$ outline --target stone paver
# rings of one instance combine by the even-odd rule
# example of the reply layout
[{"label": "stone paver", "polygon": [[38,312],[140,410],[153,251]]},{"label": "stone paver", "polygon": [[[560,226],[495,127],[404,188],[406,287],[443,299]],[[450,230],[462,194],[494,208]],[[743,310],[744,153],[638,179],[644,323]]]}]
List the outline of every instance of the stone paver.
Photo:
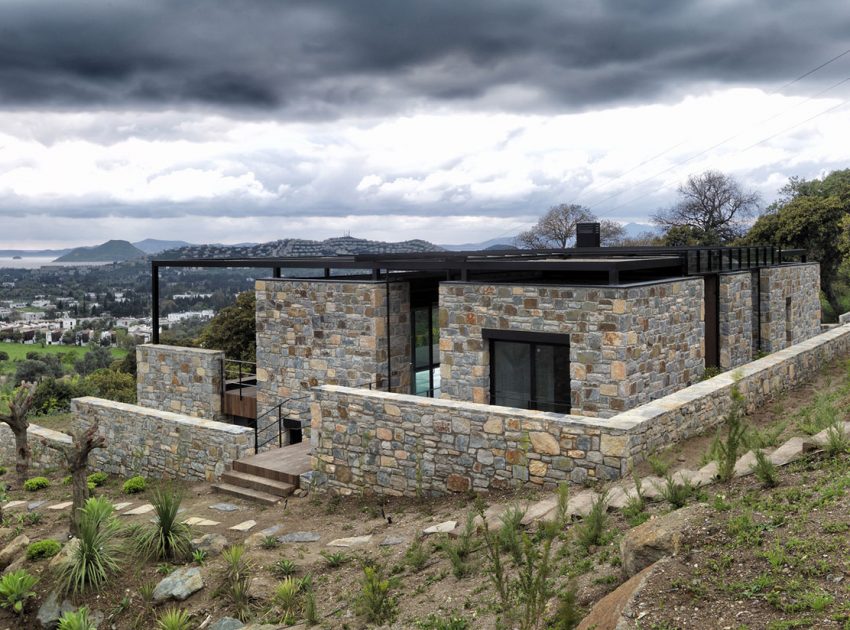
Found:
[{"label": "stone paver", "polygon": [[736,462],[734,470],[734,476],[739,477],[748,475],[753,473],[753,468],[756,462],[755,452],[751,450],[738,459]]},{"label": "stone paver", "polygon": [[208,506],[209,508],[217,511],[226,512],[231,512],[240,510],[239,506],[231,503],[216,503],[216,504]]},{"label": "stone paver", "polygon": [[401,537],[388,536],[378,544],[381,546],[394,546],[404,544],[407,542],[405,538]]},{"label": "stone paver", "polygon": [[46,504],[48,502],[45,500],[35,500],[37,501],[32,501],[27,504],[27,510],[29,511],[33,511]]},{"label": "stone paver", "polygon": [[72,505],[73,505],[73,501],[68,501],[52,505],[47,507],[47,509],[52,510],[62,510],[66,509]]},{"label": "stone paver", "polygon": [[143,504],[143,505],[128,511],[123,512],[122,515],[127,516],[137,515],[141,515],[146,514],[154,510],[154,506],[151,504]]},{"label": "stone paver", "polygon": [[14,509],[24,505],[28,502],[27,501],[19,500],[14,500],[16,501],[11,501],[3,505],[4,510]]},{"label": "stone paver", "polygon": [[457,521],[451,520],[453,521],[446,521],[423,529],[423,534],[429,535],[433,534],[442,533],[449,533],[453,531],[457,526]]},{"label": "stone paver", "polygon": [[252,529],[257,524],[255,520],[248,520],[233,526],[228,529],[242,532],[246,532]]},{"label": "stone paver", "polygon": [[[586,516],[591,511],[593,504],[599,496],[596,492],[589,491],[584,491],[569,499],[567,511],[570,515]],[[547,519],[556,517],[556,510],[547,515]]]},{"label": "stone paver", "polygon": [[281,543],[307,543],[319,541],[321,537],[319,533],[299,531],[286,534],[278,537],[277,540]]},{"label": "stone paver", "polygon": [[372,535],[359,536],[336,539],[328,543],[328,546],[339,547],[352,547],[367,544],[372,540]]},{"label": "stone paver", "polygon": [[792,437],[769,455],[768,459],[777,466],[783,466],[794,461],[802,456],[805,439],[801,437]]},{"label": "stone paver", "polygon": [[556,508],[558,503],[557,497],[552,497],[535,502],[529,506],[524,517],[521,521],[521,525],[526,526],[541,519]]},{"label": "stone paver", "polygon": [[191,526],[215,526],[220,524],[219,522],[199,517],[191,517],[183,521],[187,524]]},{"label": "stone paver", "polygon": [[273,525],[258,532],[259,535],[264,536],[271,536],[278,533],[284,527],[281,525]]},{"label": "stone paver", "polygon": [[113,505],[113,509],[117,512],[123,510],[127,508],[133,504],[132,502],[120,502]]}]

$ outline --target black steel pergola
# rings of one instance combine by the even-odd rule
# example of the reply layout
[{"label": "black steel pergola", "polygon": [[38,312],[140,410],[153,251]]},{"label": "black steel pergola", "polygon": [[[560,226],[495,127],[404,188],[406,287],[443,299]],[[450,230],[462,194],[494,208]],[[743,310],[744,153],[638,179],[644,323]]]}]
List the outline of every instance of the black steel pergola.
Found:
[{"label": "black steel pergola", "polygon": [[320,269],[324,275],[314,279],[342,277],[332,275],[333,270],[359,271],[373,280],[390,279],[390,274],[413,273],[466,282],[473,275],[525,272],[570,273],[590,273],[607,279],[607,285],[618,285],[622,274],[632,272],[654,273],[661,277],[675,277],[718,273],[770,266],[795,261],[806,262],[806,250],[785,250],[770,246],[746,247],[616,247],[533,250],[488,250],[455,252],[449,251],[413,253],[245,258],[183,258],[151,260],[152,312],[152,343],[159,343],[159,269],[166,267],[201,268],[270,268],[273,278],[281,278],[283,269]]}]

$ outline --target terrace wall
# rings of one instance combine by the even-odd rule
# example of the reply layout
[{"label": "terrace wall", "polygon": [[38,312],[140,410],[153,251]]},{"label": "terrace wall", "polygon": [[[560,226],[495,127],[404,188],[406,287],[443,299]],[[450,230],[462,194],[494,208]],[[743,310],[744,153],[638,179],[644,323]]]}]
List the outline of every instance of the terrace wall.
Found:
[{"label": "terrace wall", "polygon": [[181,347],[159,344],[144,344],[136,347],[137,369],[137,401],[140,406],[213,420],[221,420],[225,417],[222,411],[222,372],[224,356],[223,351]]},{"label": "terrace wall", "polygon": [[761,340],[761,350],[768,353],[782,349],[818,334],[821,327],[820,284],[819,263],[806,263],[763,268],[760,272]]}]

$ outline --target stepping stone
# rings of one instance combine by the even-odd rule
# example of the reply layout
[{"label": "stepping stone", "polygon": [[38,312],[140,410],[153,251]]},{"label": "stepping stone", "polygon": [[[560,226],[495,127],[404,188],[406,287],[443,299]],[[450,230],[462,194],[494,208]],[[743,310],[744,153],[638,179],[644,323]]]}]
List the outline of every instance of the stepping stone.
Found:
[{"label": "stepping stone", "polygon": [[212,526],[219,525],[219,522],[206,519],[198,517],[191,517],[183,521],[186,524],[192,526]]},{"label": "stepping stone", "polygon": [[379,546],[394,546],[404,544],[406,543],[406,539],[401,537],[393,537],[389,536],[379,543]]},{"label": "stepping stone", "polygon": [[612,488],[609,493],[607,503],[609,509],[615,509],[619,510],[625,508],[631,498],[638,496],[635,485],[630,485],[629,487],[625,488],[618,486]]},{"label": "stepping stone", "polygon": [[27,506],[27,510],[30,511],[36,510],[38,508],[46,504],[48,502],[45,500],[36,500],[38,501],[33,501],[28,503]]},{"label": "stepping stone", "polygon": [[14,500],[16,501],[11,501],[2,506],[6,510],[16,508],[26,504],[27,502],[28,501],[18,500]]},{"label": "stepping stone", "polygon": [[277,538],[278,542],[283,543],[307,543],[319,541],[321,537],[318,533],[310,532],[300,531],[298,532],[294,532],[283,535]]},{"label": "stepping stone", "polygon": [[73,501],[67,501],[50,506],[49,505],[47,509],[52,510],[62,510],[66,509],[72,505],[73,505]]},{"label": "stepping stone", "polygon": [[[587,516],[590,512],[594,503],[597,499],[599,495],[592,491],[584,491],[569,500],[567,510],[568,515]],[[547,520],[555,517],[556,512],[554,511],[547,515]]]},{"label": "stepping stone", "polygon": [[334,540],[328,543],[328,546],[339,547],[349,547],[367,544],[371,541],[373,535],[363,535],[365,536],[348,537]]},{"label": "stepping stone", "polygon": [[226,538],[220,534],[214,534],[205,534],[199,538],[191,540],[192,550],[200,550],[209,555],[217,555],[221,553],[227,545],[228,542]]},{"label": "stepping stone", "polygon": [[262,530],[258,534],[262,536],[271,536],[279,532],[283,527],[282,525],[274,525]]},{"label": "stepping stone", "polygon": [[801,437],[792,437],[777,449],[770,454],[768,458],[771,462],[778,466],[783,466],[794,461],[802,456],[804,448],[805,439]]},{"label": "stepping stone", "polygon": [[146,514],[154,510],[154,506],[151,504],[144,504],[134,509],[121,513],[125,516],[136,515],[141,515]]},{"label": "stepping stone", "polygon": [[526,526],[543,518],[551,512],[556,509],[558,504],[557,497],[551,497],[537,502],[530,505],[526,511],[525,515],[521,521],[521,525]]},{"label": "stepping stone", "polygon": [[700,475],[712,477],[715,481],[718,473],[718,465],[716,461],[712,461],[707,464],[698,470]]},{"label": "stepping stone", "polygon": [[753,473],[753,468],[756,462],[756,457],[755,452],[751,450],[737,460],[734,470],[734,476],[739,477],[749,475]]},{"label": "stepping stone", "polygon": [[204,587],[204,583],[200,571],[197,567],[187,567],[178,569],[162,580],[154,589],[153,596],[154,601],[159,602],[171,599],[182,601],[186,599],[191,595]]},{"label": "stepping stone", "polygon": [[453,521],[446,521],[442,523],[435,525],[429,527],[422,530],[424,535],[428,535],[442,533],[449,533],[453,531],[457,526],[457,521],[451,520]]},{"label": "stepping stone", "polygon": [[253,528],[256,524],[256,520],[248,520],[243,522],[229,528],[231,530],[243,532],[246,532]]},{"label": "stepping stone", "polygon": [[236,511],[240,509],[238,506],[231,503],[219,503],[209,506],[209,509],[211,509],[223,512],[231,512]]},{"label": "stepping stone", "polygon": [[125,509],[132,505],[132,502],[121,502],[113,505],[113,509],[117,512]]},{"label": "stepping stone", "polygon": [[648,499],[657,499],[663,495],[661,489],[665,487],[667,481],[656,476],[649,476],[642,480],[643,483],[642,488],[644,497]]}]

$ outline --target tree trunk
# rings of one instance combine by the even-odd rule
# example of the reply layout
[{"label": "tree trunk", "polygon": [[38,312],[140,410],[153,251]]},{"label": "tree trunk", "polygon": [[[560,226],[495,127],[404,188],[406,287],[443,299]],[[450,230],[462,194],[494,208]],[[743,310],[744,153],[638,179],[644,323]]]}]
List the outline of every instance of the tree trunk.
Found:
[{"label": "tree trunk", "polygon": [[14,435],[15,441],[16,460],[15,467],[17,480],[19,487],[23,487],[24,482],[27,480],[29,468],[31,460],[31,450],[28,444],[27,426],[22,429],[18,427],[11,427]]},{"label": "tree trunk", "polygon": [[80,512],[89,496],[87,476],[87,465],[82,466],[72,470],[73,504],[70,519],[70,532],[73,537],[79,537]]}]

